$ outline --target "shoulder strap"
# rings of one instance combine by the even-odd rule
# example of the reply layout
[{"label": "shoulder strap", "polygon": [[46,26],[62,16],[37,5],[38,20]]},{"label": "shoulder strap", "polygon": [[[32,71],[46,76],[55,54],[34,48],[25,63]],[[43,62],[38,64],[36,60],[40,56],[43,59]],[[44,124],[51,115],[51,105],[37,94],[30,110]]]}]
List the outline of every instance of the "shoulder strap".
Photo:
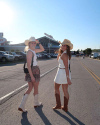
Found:
[{"label": "shoulder strap", "polygon": [[31,67],[32,68],[34,60],[33,61],[34,54],[32,52],[32,56]]},{"label": "shoulder strap", "polygon": [[[32,51],[32,56],[31,65],[31,69],[33,65],[33,59],[34,55]],[[23,68],[24,68],[24,70],[26,65],[27,59],[26,57]]]},{"label": "shoulder strap", "polygon": [[69,69],[71,72],[70,65],[70,59],[69,62]]}]

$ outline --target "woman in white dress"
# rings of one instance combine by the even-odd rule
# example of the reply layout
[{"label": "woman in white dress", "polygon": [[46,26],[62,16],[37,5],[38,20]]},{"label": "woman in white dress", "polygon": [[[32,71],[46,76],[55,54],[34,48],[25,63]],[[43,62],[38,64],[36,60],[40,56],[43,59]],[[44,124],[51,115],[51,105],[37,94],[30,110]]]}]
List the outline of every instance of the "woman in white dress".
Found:
[{"label": "woman in white dress", "polygon": [[[70,50],[73,49],[73,44],[69,41],[71,40],[65,39],[64,40],[62,43],[60,41],[61,46],[59,50],[59,52],[57,58],[57,59],[59,63],[58,69],[54,80],[55,98],[56,96],[56,106],[52,108],[55,109],[62,109],[67,112],[68,110],[68,104],[69,96],[68,89],[68,85],[69,85],[73,84],[71,82],[71,75],[70,66],[71,54]],[[61,84],[62,86],[62,87],[64,94],[64,106],[61,106],[60,95],[60,93],[59,88]]]}]

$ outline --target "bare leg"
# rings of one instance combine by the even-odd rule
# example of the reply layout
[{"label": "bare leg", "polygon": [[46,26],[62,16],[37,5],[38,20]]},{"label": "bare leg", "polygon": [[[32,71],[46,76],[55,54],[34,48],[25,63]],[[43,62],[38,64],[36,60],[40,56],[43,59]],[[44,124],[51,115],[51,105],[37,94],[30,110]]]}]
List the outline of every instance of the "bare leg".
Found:
[{"label": "bare leg", "polygon": [[62,84],[62,88],[64,93],[64,96],[68,99],[69,99],[68,86],[68,84]]},{"label": "bare leg", "polygon": [[32,83],[34,84],[34,95],[38,94],[38,88],[39,82],[35,83],[37,82]]},{"label": "bare leg", "polygon": [[28,82],[28,89],[25,93],[24,96],[26,94],[30,94],[31,90],[32,92],[33,87],[33,83],[32,82]]},{"label": "bare leg", "polygon": [[59,88],[61,84],[54,83],[55,95],[56,93],[60,95],[60,93]]}]

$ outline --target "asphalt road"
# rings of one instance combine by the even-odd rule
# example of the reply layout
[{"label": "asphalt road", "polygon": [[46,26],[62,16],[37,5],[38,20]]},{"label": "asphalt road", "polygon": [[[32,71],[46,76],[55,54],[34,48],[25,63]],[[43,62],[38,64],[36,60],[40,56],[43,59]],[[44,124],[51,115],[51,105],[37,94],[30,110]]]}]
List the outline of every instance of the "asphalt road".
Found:
[{"label": "asphalt road", "polygon": [[[20,64],[13,64],[9,65],[9,64],[5,66],[1,66],[0,69],[0,97],[1,97],[13,91],[26,83],[28,83],[24,80],[25,76],[25,75],[23,71],[23,66],[24,64],[22,63]],[[38,65],[40,68],[40,74],[42,74],[53,68],[58,65],[58,63],[56,59],[51,59],[49,60],[40,60],[38,61]]]},{"label": "asphalt road", "polygon": [[[70,95],[68,107],[69,107],[69,111],[67,113],[61,110],[61,109],[53,111],[52,108],[55,104],[54,89],[54,85],[53,80],[56,73],[57,69],[56,69],[49,73],[41,79],[39,87],[40,102],[41,100],[43,104],[44,105],[40,107],[35,109],[33,107],[33,100],[34,100],[33,96],[33,92],[32,91],[26,103],[26,107],[28,111],[27,113],[22,113],[17,110],[22,98],[22,96],[25,90],[22,91],[16,95],[11,98],[0,106],[0,125],[100,125],[100,84],[93,77],[84,67],[82,63],[87,67],[93,71],[99,77],[100,72],[99,68],[94,68],[96,67],[100,67],[100,61],[87,58],[83,59],[74,57],[72,57],[71,64],[72,81],[72,85],[70,86],[69,87],[69,95]],[[57,63],[55,59],[54,60],[50,60],[54,68]],[[61,88],[60,86],[61,96],[61,101],[63,105],[63,93]],[[94,63],[95,64],[97,65],[95,67]],[[50,65],[46,67],[48,67],[51,65],[49,64]],[[1,80],[0,83],[1,85]]]}]

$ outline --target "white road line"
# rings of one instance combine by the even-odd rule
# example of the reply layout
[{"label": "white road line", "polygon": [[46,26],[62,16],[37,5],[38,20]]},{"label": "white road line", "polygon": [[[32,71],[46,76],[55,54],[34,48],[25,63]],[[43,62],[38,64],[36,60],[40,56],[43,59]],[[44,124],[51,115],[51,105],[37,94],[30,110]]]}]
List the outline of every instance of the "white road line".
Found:
[{"label": "white road line", "polygon": [[[28,85],[28,83],[25,84],[17,89],[16,89],[13,91],[4,96],[0,98],[0,106],[2,104],[16,94],[27,87]],[[56,67],[55,67],[41,75],[40,74],[41,79],[43,77],[50,72],[58,67],[57,65]]]}]

